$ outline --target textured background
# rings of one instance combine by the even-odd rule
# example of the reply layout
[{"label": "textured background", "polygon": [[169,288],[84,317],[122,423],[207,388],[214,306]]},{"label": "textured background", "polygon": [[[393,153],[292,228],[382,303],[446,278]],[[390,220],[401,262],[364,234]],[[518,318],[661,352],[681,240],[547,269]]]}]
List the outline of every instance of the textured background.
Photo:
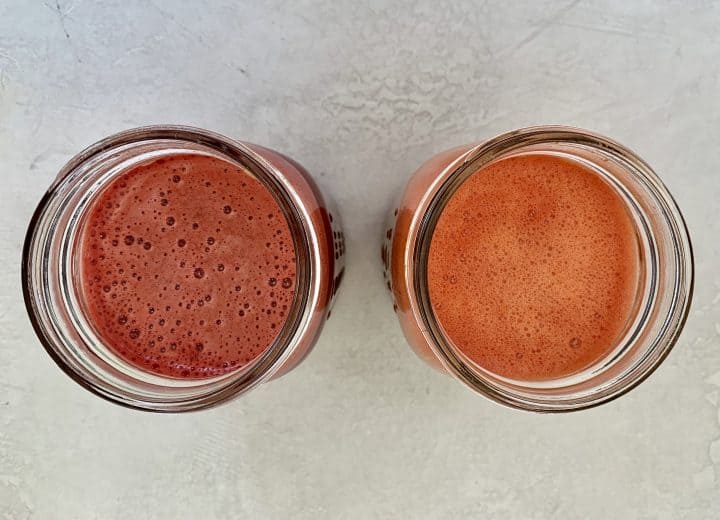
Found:
[{"label": "textured background", "polygon": [[[0,260],[5,267],[0,273],[0,519],[239,518],[461,518],[712,519],[720,515],[720,246],[720,177],[717,171],[720,135],[720,3],[707,1],[371,1],[158,1],[0,0]],[[293,373],[217,410],[181,416],[156,416],[123,410],[91,396],[64,376],[44,353],[32,332],[21,301],[19,262],[24,231],[32,209],[61,165],[77,151],[105,135],[132,126],[167,122],[192,124],[280,149],[306,165],[343,208],[350,264],[336,309],[313,355]],[[500,408],[423,365],[405,346],[381,282],[378,249],[385,211],[410,174],[424,159],[445,148],[521,126],[545,123],[573,124],[609,134],[639,152],[659,171],[683,209],[695,242],[697,283],[694,307],[679,345],[655,375],[631,394],[598,409],[565,416],[539,416]]]}]

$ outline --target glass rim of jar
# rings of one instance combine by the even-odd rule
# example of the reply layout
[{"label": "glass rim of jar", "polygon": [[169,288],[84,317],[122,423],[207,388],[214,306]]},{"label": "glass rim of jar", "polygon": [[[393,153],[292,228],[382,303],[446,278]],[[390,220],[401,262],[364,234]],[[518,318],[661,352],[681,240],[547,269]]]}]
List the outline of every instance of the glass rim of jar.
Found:
[{"label": "glass rim of jar", "polygon": [[[153,125],[128,129],[111,135],[91,145],[70,159],[62,168],[38,204],[30,221],[23,246],[21,272],[24,301],[33,329],[44,348],[57,365],[73,380],[92,393],[117,404],[139,410],[157,412],[185,412],[213,407],[246,392],[271,378],[291,356],[308,330],[320,297],[318,278],[321,267],[318,253],[319,239],[312,226],[310,214],[297,193],[281,171],[247,144],[205,129],[179,125]],[[73,254],[82,219],[92,200],[109,182],[134,164],[176,153],[196,153],[216,157],[245,168],[269,189],[281,207],[290,227],[296,251],[296,287],[286,320],[275,340],[265,351],[246,366],[211,378],[183,379],[160,376],[131,365],[109,350],[79,307],[78,289],[72,279],[75,272]]]},{"label": "glass rim of jar", "polygon": [[[409,289],[410,308],[431,349],[445,370],[466,385],[496,402],[513,408],[547,413],[575,411],[599,405],[623,395],[646,379],[665,359],[675,344],[688,317],[693,290],[694,269],[692,248],[686,224],[673,197],[649,165],[634,152],[610,138],[579,128],[557,125],[544,125],[523,128],[504,133],[471,147],[439,172],[414,212],[414,221],[410,226],[406,265],[412,272],[405,274]],[[612,352],[578,374],[547,381],[516,381],[491,373],[475,363],[462,353],[445,334],[434,313],[430,299],[427,278],[429,251],[434,228],[445,206],[462,183],[470,176],[498,159],[550,145],[572,147],[595,153],[621,167],[646,189],[667,227],[657,230],[644,216],[642,209],[633,208],[639,212],[648,254],[645,260],[647,282],[643,301],[638,307],[633,330],[628,332]],[[634,359],[626,369],[605,381],[629,352],[633,352]],[[669,239],[671,256],[660,257],[658,253],[661,237],[657,236],[662,230],[663,237]],[[649,320],[663,320],[657,334],[649,339],[642,337],[649,329]],[[662,272],[668,269],[663,263],[672,262],[672,276],[661,279]],[[625,191],[623,183],[609,176],[614,188]],[[622,193],[627,203],[636,204],[634,198],[628,193]]]}]

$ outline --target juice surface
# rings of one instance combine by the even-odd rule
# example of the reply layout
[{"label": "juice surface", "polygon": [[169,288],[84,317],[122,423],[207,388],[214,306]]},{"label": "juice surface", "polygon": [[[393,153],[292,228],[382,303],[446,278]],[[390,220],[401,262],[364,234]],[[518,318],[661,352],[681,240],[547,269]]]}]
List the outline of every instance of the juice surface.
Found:
[{"label": "juice surface", "polygon": [[454,194],[442,212],[431,240],[428,265],[429,295],[434,312],[442,328],[452,343],[474,362],[495,374],[518,380],[547,380],[577,373],[608,354],[616,345],[632,317],[639,282],[640,262],[638,241],[631,215],[618,193],[596,173],[577,162],[554,155],[535,153],[502,159],[471,175]]},{"label": "juice surface", "polygon": [[199,154],[175,155],[137,166],[115,178],[93,202],[81,234],[80,290],[89,321],[107,346],[126,361],[148,372],[178,378],[205,378],[236,370],[251,362],[272,344],[284,324],[295,293],[295,250],[288,222],[271,192],[250,173],[228,162]]}]

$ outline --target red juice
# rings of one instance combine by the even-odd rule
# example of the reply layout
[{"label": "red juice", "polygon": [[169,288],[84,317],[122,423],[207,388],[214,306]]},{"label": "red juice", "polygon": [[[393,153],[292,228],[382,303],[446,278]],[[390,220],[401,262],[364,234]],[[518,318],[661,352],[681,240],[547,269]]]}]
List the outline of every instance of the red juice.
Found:
[{"label": "red juice", "polygon": [[544,380],[566,376],[580,371],[606,356],[617,343],[632,318],[639,280],[640,262],[638,242],[632,218],[619,194],[597,174],[578,162],[547,154],[534,153],[502,159],[480,170],[467,179],[453,195],[440,216],[431,241],[428,264],[428,287],[433,310],[446,335],[471,361],[496,374],[518,380]]},{"label": "red juice", "polygon": [[81,236],[81,295],[89,320],[104,343],[121,358],[144,371],[176,378],[207,378],[245,367],[271,346],[284,324],[295,293],[296,254],[289,224],[273,194],[249,172],[223,160],[200,154],[174,155],[139,165],[116,177],[97,197],[90,208]]}]

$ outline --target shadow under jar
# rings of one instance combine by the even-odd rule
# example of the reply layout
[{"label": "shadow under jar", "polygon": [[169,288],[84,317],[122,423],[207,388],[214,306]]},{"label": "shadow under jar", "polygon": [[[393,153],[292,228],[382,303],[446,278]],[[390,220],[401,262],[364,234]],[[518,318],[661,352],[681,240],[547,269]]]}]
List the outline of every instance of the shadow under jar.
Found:
[{"label": "shadow under jar", "polygon": [[382,254],[387,282],[403,332],[415,352],[428,364],[455,377],[474,390],[503,405],[539,412],[565,412],[598,405],[624,394],[645,379],[661,364],[678,338],[688,314],[692,294],[693,264],[689,236],[677,204],[651,168],[634,153],[612,140],[584,130],[556,125],[515,130],[486,141],[442,152],[421,166],[407,185],[385,231]]},{"label": "shadow under jar", "polygon": [[70,377],[95,394],[127,407],[158,412],[180,412],[212,407],[292,369],[310,352],[327,318],[343,273],[344,238],[337,217],[304,168],[278,152],[196,128],[176,126],[153,126],[124,131],[96,143],[67,162],[35,211],[25,240],[22,265],[22,283],[27,310],[38,337],[52,358]]}]

